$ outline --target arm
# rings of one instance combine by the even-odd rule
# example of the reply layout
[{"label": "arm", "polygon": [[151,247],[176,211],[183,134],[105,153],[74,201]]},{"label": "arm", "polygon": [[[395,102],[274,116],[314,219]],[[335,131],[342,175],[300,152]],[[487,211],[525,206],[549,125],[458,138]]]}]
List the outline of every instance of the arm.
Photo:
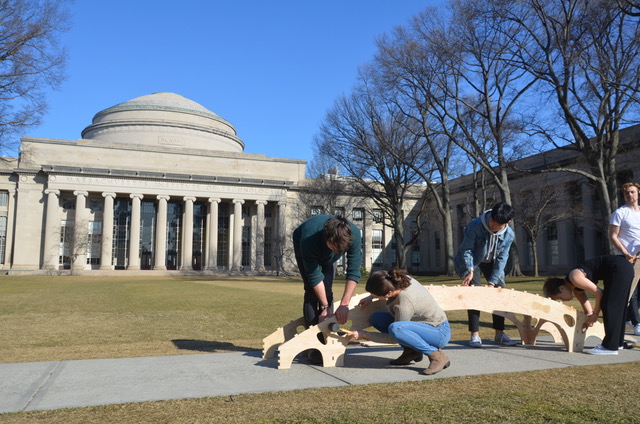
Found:
[{"label": "arm", "polygon": [[475,222],[471,221],[467,227],[465,228],[463,240],[458,249],[458,251],[463,263],[458,264],[463,268],[458,270],[463,278],[461,284],[464,286],[469,286],[473,278],[474,272],[473,251],[476,241]]},{"label": "arm", "polygon": [[335,312],[336,318],[339,324],[343,324],[347,321],[350,301],[354,294],[359,280],[361,276],[360,270],[362,262],[361,233],[359,228],[351,223],[351,227],[353,238],[347,252],[347,260],[346,279],[344,292],[340,302],[340,305]]},{"label": "arm", "polygon": [[[601,301],[603,292],[597,285],[587,278],[583,272],[578,269],[574,269],[569,274],[569,279],[575,288],[579,288],[585,291],[574,290],[574,295],[581,305],[585,314],[588,316],[583,326],[582,331],[586,331],[587,327],[591,327],[597,320],[601,309]],[[588,300],[587,291],[595,296],[595,305],[593,308]]]},{"label": "arm", "polygon": [[346,322],[348,318],[349,308],[349,304],[355,292],[358,283],[356,281],[347,279],[345,283],[345,287],[343,295],[341,300],[340,305],[335,312],[336,319],[338,323],[342,325]]},{"label": "arm", "polygon": [[323,308],[319,316],[319,322],[321,322],[325,319],[331,316],[330,314],[331,310],[331,306],[328,302],[326,292],[324,281],[321,282],[314,286],[313,287],[314,292],[320,303]]},{"label": "arm", "polygon": [[619,238],[620,227],[612,224],[610,224],[608,233],[609,235],[609,240],[612,246],[620,252],[621,252],[629,261],[635,252],[628,252],[626,248],[623,245]]}]

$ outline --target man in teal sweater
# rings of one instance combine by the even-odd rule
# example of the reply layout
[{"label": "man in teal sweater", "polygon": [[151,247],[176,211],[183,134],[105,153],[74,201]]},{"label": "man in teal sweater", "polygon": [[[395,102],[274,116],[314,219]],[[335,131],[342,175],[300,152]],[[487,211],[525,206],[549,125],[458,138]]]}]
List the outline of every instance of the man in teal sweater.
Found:
[{"label": "man in teal sweater", "polygon": [[361,230],[345,218],[331,215],[317,215],[308,219],[295,229],[293,233],[293,241],[296,261],[304,283],[304,293],[303,314],[306,328],[315,325],[334,314],[333,307],[333,296],[332,287],[337,261],[346,253],[347,260],[345,289],[339,306],[335,311],[336,320],[342,325],[348,320],[348,306],[360,278],[360,269],[362,261]]}]

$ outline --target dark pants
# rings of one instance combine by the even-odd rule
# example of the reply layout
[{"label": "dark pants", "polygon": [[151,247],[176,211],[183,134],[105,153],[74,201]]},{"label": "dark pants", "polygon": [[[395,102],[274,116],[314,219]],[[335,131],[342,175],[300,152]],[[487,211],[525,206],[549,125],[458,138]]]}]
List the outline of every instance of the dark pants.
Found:
[{"label": "dark pants", "polygon": [[[480,263],[478,267],[475,268],[473,278],[469,285],[478,286],[482,285],[480,272],[488,281],[491,276],[493,270],[494,262],[489,263]],[[468,310],[468,327],[470,332],[479,332],[480,311],[476,310]],[[496,314],[492,314],[493,322],[493,329],[500,331],[504,331],[505,325],[505,318]]]},{"label": "dark pants", "polygon": [[640,317],[639,308],[638,297],[640,286],[637,284],[635,289],[631,296],[630,302],[628,308],[627,319],[631,321],[634,326],[640,323]]},{"label": "dark pants", "polygon": [[[299,271],[302,277],[304,285],[303,315],[306,329],[319,323],[319,316],[321,312],[320,307],[320,303],[310,283],[308,274],[304,266],[299,246],[294,243],[294,248],[295,256]],[[336,268],[336,263],[330,263],[328,264],[321,264],[326,295],[332,313],[333,297],[332,286]]]},{"label": "dark pants", "polygon": [[633,267],[625,258],[618,256],[611,256],[612,260],[610,264],[610,268],[603,279],[603,293],[601,304],[605,334],[602,344],[603,347],[610,350],[618,350],[618,347],[623,345],[625,332],[625,323],[630,289],[634,278],[634,272]]}]

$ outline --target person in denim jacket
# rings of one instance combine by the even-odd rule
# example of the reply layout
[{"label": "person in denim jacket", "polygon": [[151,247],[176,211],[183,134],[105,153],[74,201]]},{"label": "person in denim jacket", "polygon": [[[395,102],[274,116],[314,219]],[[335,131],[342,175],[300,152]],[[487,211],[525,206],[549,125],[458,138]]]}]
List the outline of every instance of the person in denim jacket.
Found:
[{"label": "person in denim jacket", "polygon": [[[514,231],[508,226],[514,215],[513,208],[509,204],[502,202],[497,204],[490,210],[484,212],[481,216],[474,219],[466,226],[464,233],[464,238],[458,249],[454,262],[457,273],[463,278],[462,286],[481,286],[481,272],[487,281],[488,286],[505,287],[505,267],[508,260],[510,247],[514,239]],[[480,310],[468,310],[468,324],[471,335],[470,346],[475,347],[482,347],[482,342],[479,333],[479,324]],[[504,317],[493,314],[493,327],[495,331],[495,343],[510,346],[517,344],[504,333]]]}]

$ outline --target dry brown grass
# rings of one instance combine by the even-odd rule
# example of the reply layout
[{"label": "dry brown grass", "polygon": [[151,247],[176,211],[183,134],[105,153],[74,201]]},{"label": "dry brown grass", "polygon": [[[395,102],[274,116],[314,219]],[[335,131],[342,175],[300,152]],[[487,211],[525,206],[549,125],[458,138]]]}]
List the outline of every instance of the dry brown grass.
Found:
[{"label": "dry brown grass", "polygon": [[[302,290],[301,283],[296,278],[172,278],[18,277],[2,277],[0,281],[0,362],[11,362],[187,354],[191,353],[259,350],[263,337],[279,326],[300,315]],[[626,364],[568,368],[555,370],[334,388],[120,405],[0,415],[0,423],[111,423],[404,423],[638,423],[637,402],[637,377],[640,373],[640,362]],[[466,311],[448,313],[453,328],[453,340],[467,340]],[[536,293],[540,290],[541,279],[510,279],[510,287]],[[457,284],[458,280],[443,278],[422,278],[422,283]],[[488,328],[489,314],[482,314],[481,320]],[[489,337],[492,329],[481,330]]]}]

